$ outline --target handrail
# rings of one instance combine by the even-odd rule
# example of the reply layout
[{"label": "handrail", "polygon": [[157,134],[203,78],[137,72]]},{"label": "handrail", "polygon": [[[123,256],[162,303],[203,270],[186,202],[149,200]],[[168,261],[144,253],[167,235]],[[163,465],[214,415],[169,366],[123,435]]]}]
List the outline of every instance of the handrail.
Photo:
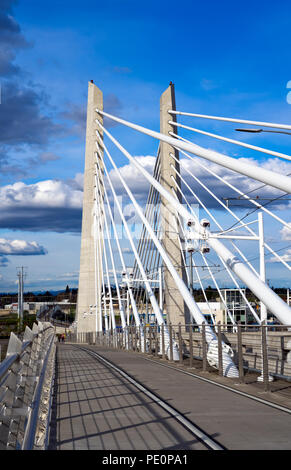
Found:
[{"label": "handrail", "polygon": [[36,387],[30,410],[29,416],[23,441],[22,450],[33,450],[34,446],[38,418],[40,405],[40,401],[44,383],[46,373],[47,369],[47,365],[51,350],[53,346],[54,342],[54,337],[52,337],[42,368],[37,387]]},{"label": "handrail", "polygon": [[[52,380],[56,340],[54,327],[49,323],[43,323],[33,324],[33,329],[26,327],[22,343],[14,333],[11,334],[6,357],[0,365],[0,387],[2,394],[0,392],[0,449],[25,449],[44,448],[43,441],[43,433],[47,434],[47,430],[43,430],[43,421],[47,429],[49,411],[46,400],[42,400],[42,392],[48,388],[51,392],[50,384]],[[37,431],[39,436],[36,440]],[[40,429],[37,427],[41,423]]]}]

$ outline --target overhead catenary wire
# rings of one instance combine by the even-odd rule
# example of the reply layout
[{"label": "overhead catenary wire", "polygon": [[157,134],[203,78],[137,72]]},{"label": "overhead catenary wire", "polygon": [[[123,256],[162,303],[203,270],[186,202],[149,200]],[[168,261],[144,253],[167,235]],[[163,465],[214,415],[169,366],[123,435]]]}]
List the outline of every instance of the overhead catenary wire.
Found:
[{"label": "overhead catenary wire", "polygon": [[[239,194],[245,199],[252,204],[257,206],[257,208],[262,210],[267,213],[282,224],[291,230],[290,225],[282,219],[277,216],[277,215],[273,213],[255,200],[247,196],[247,193],[245,194],[233,185],[209,168],[205,167],[202,163],[190,156],[188,153],[181,150],[181,153],[189,159],[193,161],[207,172],[212,175],[219,180]],[[189,142],[188,140],[172,132],[169,133],[176,138],[184,141]],[[263,186],[268,186],[268,184],[264,184]],[[259,187],[255,189],[260,189]],[[286,176],[290,176],[289,174]]]},{"label": "overhead catenary wire", "polygon": [[[187,183],[180,173],[179,174],[182,182],[183,182],[190,192],[196,199],[210,217],[215,223],[220,230],[223,230],[222,226],[221,226],[217,220],[205,205],[202,201],[193,190]],[[244,260],[253,271],[256,275],[258,275],[257,271],[255,269],[249,262],[246,257],[241,250],[237,246],[234,241],[230,241],[236,251],[240,254]],[[192,209],[190,204],[188,202],[188,205],[194,216],[194,213]],[[170,155],[171,156],[175,159],[175,157],[171,152]],[[177,171],[173,165],[172,167],[175,172]],[[183,196],[186,201],[184,193],[183,195]]]},{"label": "overhead catenary wire", "polygon": [[[224,260],[218,255],[218,257],[224,266],[229,276],[239,290],[241,294],[248,306],[254,317],[259,323],[261,321],[245,296],[239,285]],[[225,305],[226,310],[233,324],[233,320],[232,315],[228,309],[214,277],[207,262],[204,262],[207,266],[211,278],[216,286],[222,301]],[[252,266],[238,247],[232,242],[233,245],[243,257],[246,263],[251,267]],[[192,209],[186,197],[177,184],[177,188],[181,193],[181,194],[189,208]],[[222,229],[220,225],[214,217],[210,212],[208,212],[211,217],[217,225],[218,227]],[[182,182],[184,182],[183,177],[179,174],[181,178]],[[173,179],[174,183],[176,183],[174,177]],[[253,269],[256,274],[258,273]],[[177,171],[174,167],[172,168]],[[169,154],[172,156],[174,154]]]},{"label": "overhead catenary wire", "polygon": [[[277,255],[275,251],[265,242],[264,245],[267,249],[269,251],[289,270],[291,270],[290,266],[284,259]],[[237,221],[238,224],[242,221],[242,218],[240,218],[229,209],[223,202],[218,199],[220,198],[215,197],[218,203],[224,207],[228,212],[232,213],[234,217]],[[211,191],[195,176],[193,174],[189,169],[185,168],[185,171],[188,173],[200,184],[210,193]],[[185,152],[181,151],[181,153],[188,157],[191,161],[194,158],[190,156]],[[255,234],[246,224],[246,228],[252,235],[256,235]],[[287,224],[285,221],[284,224],[290,231],[290,224]],[[225,184],[229,185],[229,184],[219,177]],[[259,209],[263,209],[263,206],[259,205]],[[172,153],[171,155],[174,159],[175,158]],[[210,172],[209,168],[206,170]],[[232,225],[230,228],[234,227],[234,225]],[[253,212],[251,212],[247,215],[249,215]],[[197,164],[199,165],[198,161]],[[196,159],[195,162],[196,164]]]}]

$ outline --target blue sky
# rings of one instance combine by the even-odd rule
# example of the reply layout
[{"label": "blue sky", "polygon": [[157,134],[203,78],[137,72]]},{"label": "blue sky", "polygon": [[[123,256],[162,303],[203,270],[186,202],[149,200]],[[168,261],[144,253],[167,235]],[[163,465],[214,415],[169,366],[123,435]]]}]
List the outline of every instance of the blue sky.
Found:
[{"label": "blue sky", "polygon": [[[0,0],[0,41],[2,53],[0,59],[1,104],[0,109],[0,186],[2,205],[0,220],[0,238],[10,240],[36,241],[35,256],[31,256],[28,245],[22,249],[11,247],[2,255],[0,291],[15,290],[16,266],[25,265],[28,269],[27,288],[35,289],[60,288],[66,285],[76,286],[79,261],[82,178],[84,163],[84,135],[87,82],[92,79],[103,90],[106,109],[112,113],[154,129],[159,130],[159,97],[171,80],[175,83],[177,108],[187,111],[286,123],[290,122],[291,106],[287,101],[287,82],[291,80],[290,59],[290,22],[291,4],[287,1],[246,1],[242,3],[227,1],[148,1],[143,3],[129,0],[86,1],[66,1]],[[157,142],[117,126],[111,129],[134,156],[156,155]],[[263,134],[239,136],[246,141],[290,154],[290,137]],[[185,123],[238,139],[233,125],[185,119]],[[198,143],[238,157],[253,156],[250,152],[197,136]],[[272,263],[275,283],[287,285],[288,271],[281,271],[276,263]],[[127,165],[125,158],[116,153],[116,160],[119,166]],[[29,202],[41,185],[41,197],[35,197],[32,208]],[[267,158],[257,155],[262,164]],[[284,209],[284,218],[288,219],[288,212]]]}]

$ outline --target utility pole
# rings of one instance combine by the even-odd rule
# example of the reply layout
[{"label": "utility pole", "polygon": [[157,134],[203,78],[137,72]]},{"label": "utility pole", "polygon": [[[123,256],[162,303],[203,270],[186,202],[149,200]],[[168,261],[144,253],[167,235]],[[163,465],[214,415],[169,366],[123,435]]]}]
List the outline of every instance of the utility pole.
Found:
[{"label": "utility pole", "polygon": [[24,270],[24,266],[16,268],[18,269],[17,275],[18,279],[18,318],[19,328],[19,332],[21,332],[23,325],[23,302],[24,282],[24,277],[25,275]]}]

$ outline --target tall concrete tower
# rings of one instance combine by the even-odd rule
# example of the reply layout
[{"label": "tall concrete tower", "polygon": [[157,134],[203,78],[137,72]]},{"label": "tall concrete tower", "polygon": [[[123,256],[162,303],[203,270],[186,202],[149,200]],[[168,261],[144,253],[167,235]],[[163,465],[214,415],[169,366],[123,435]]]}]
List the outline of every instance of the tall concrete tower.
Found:
[{"label": "tall concrete tower", "polygon": [[88,83],[88,95],[87,114],[84,182],[83,202],[82,225],[80,265],[77,310],[77,333],[101,330],[100,322],[97,322],[97,315],[101,313],[101,285],[97,281],[96,268],[100,270],[100,262],[96,261],[96,246],[94,232],[96,228],[95,211],[95,179],[96,169],[95,165],[96,141],[96,131],[98,127],[96,123],[97,118],[102,125],[104,120],[96,113],[96,108],[103,110],[103,94],[92,81]]},{"label": "tall concrete tower", "polygon": [[[180,248],[179,233],[179,225],[175,211],[170,204],[165,198],[161,197],[161,211],[162,243],[176,270],[187,285],[186,277],[186,273]],[[164,294],[165,306],[167,313],[167,320],[174,325],[189,323],[189,311],[177,286],[166,266],[164,266]],[[172,164],[180,173],[180,165],[170,155],[170,153],[174,154],[177,160],[179,160],[179,152],[172,146],[161,141],[160,154],[160,184],[171,194],[175,194],[180,202],[181,197],[176,185],[180,186],[180,179],[172,167]],[[171,83],[170,85],[161,96],[160,101],[160,132],[168,136],[170,131],[177,133],[177,128],[169,124],[169,120],[175,120],[175,116],[168,113],[169,110],[176,110],[174,85]]]}]

